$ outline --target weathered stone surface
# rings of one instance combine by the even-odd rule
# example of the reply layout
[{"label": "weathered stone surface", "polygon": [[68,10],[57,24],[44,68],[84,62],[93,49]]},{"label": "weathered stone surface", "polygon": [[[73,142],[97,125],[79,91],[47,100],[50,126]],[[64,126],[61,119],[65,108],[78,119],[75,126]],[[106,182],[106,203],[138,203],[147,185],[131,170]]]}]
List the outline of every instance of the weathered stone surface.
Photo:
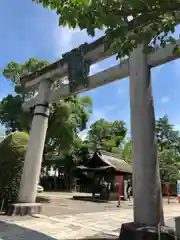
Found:
[{"label": "weathered stone surface", "polygon": [[[120,234],[119,239],[124,240],[130,239],[131,240],[158,240],[159,238],[159,234],[157,230],[155,228],[146,226],[141,224],[137,224],[133,222],[128,223],[122,224]],[[173,240],[175,239],[174,234],[173,232],[169,233],[169,231],[161,231],[160,235],[160,239],[163,240]]]},{"label": "weathered stone surface", "polygon": [[9,216],[13,215],[14,216],[23,216],[28,215],[37,214],[41,213],[41,204],[37,203],[15,203],[17,204],[13,204],[8,207],[7,214]]}]

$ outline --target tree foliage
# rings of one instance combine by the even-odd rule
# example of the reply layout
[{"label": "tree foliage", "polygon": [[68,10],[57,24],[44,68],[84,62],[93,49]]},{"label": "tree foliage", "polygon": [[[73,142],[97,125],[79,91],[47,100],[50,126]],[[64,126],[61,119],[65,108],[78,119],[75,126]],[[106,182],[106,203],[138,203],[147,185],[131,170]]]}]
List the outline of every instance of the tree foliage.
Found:
[{"label": "tree foliage", "polygon": [[[51,104],[50,109],[50,113],[49,122],[46,141],[44,153],[44,157],[51,159],[61,151],[69,151],[78,137],[78,133],[82,130],[86,128],[86,124],[91,114],[92,110],[92,99],[88,96],[81,98],[76,97],[78,96],[73,96],[61,101]],[[38,70],[51,63],[47,62],[49,61],[39,60],[31,58],[23,64],[21,64],[14,62],[10,62],[4,70],[3,73],[5,77],[13,82],[17,95],[15,96],[9,95],[0,102],[0,123],[6,127],[7,132],[19,131],[24,130],[29,131],[30,127],[31,127],[32,115],[31,113],[24,113],[21,108],[23,102],[25,97],[31,97],[35,92],[25,92],[23,83],[20,81],[20,77],[24,75]]]},{"label": "tree foliage", "polygon": [[179,136],[179,132],[175,130],[174,131],[174,126],[171,124],[170,123],[167,115],[165,115],[165,116],[156,121],[156,130],[157,142],[159,150],[159,151],[163,151],[165,149],[169,149],[176,146],[176,144],[178,148],[179,141],[178,143]]},{"label": "tree foliage", "polygon": [[26,113],[22,111],[21,106],[23,102],[23,98],[19,95],[14,96],[10,95],[6,96],[8,97],[3,98],[1,102],[0,103],[0,122],[6,129],[6,133],[8,133],[18,131],[26,131],[28,132],[30,127],[31,119],[32,118],[31,113]]},{"label": "tree foliage", "polygon": [[[180,177],[179,170],[180,172],[180,135],[179,131],[175,130],[174,126],[170,123],[167,114],[163,117],[159,118],[156,122],[157,149],[157,155],[159,162],[161,179],[162,183],[175,183]],[[90,135],[89,142],[91,139],[95,141],[93,142],[100,141],[104,144],[99,144],[105,149],[118,154],[120,158],[121,158],[130,164],[132,164],[132,141],[121,138],[121,143],[120,147],[112,147],[114,144],[113,138],[107,140],[108,136],[106,127],[103,127],[108,125],[105,120],[101,119],[92,125],[93,132],[90,127]],[[108,143],[112,148],[107,149]]]},{"label": "tree foliage", "polygon": [[177,152],[172,148],[173,149],[169,148],[171,149],[165,149],[161,152],[162,151],[158,151],[158,156],[160,167],[160,171],[162,183],[176,183],[180,176],[179,172],[180,170],[180,159],[179,152],[177,155]]},{"label": "tree foliage", "polygon": [[35,58],[30,58],[29,60],[22,64],[12,61],[7,65],[3,71],[3,74],[5,78],[13,82],[14,83],[15,91],[18,95],[19,93],[23,98],[28,97],[32,97],[36,91],[34,90],[35,91],[26,92],[24,87],[24,83],[21,82],[21,77],[25,76],[33,72],[35,72],[41,69],[50,64],[48,61],[44,60],[39,60]]},{"label": "tree foliage", "polygon": [[157,144],[157,148],[158,156],[160,167],[160,171],[162,182],[166,182],[175,183],[178,178],[179,178],[180,164],[180,135],[179,131],[175,130],[173,125],[171,124],[170,123],[167,115],[163,116],[165,117],[159,118],[156,122],[156,126]]},{"label": "tree foliage", "polygon": [[19,85],[21,84],[20,79],[20,77],[25,76],[33,72],[35,72],[50,64],[48,61],[44,60],[39,60],[35,58],[30,58],[29,60],[22,64],[12,61],[9,63],[3,71],[3,75],[8,79],[14,82],[14,84]]},{"label": "tree foliage", "polygon": [[127,55],[139,44],[145,41],[153,47],[160,46],[158,45],[164,46],[166,42],[175,40],[167,33],[174,33],[176,25],[180,23],[180,0],[149,0],[145,1],[133,0],[118,0],[106,1],[102,0],[98,1],[94,0],[75,0],[71,1],[57,0],[31,0],[34,2],[41,3],[45,7],[56,11],[59,18],[59,25],[67,25],[73,28],[79,27],[82,30],[86,29],[89,35],[94,36],[96,29],[104,29],[106,36],[105,42],[114,49],[114,53],[118,53],[120,57]]},{"label": "tree foliage", "polygon": [[132,164],[132,141],[130,140],[126,141],[125,141],[121,149],[121,150],[120,154],[122,159],[124,159],[127,163]]},{"label": "tree foliage", "polygon": [[[85,97],[80,99],[74,96],[63,101],[60,101],[56,103],[52,104],[47,133],[46,143],[45,150],[45,154],[49,159],[49,153],[53,158],[53,155],[58,153],[63,152],[69,153],[74,147],[79,138],[78,133],[86,128],[87,123],[92,110],[92,101],[90,97]],[[54,154],[51,154],[53,150]]]},{"label": "tree foliage", "polygon": [[21,132],[15,132],[17,133],[12,133],[7,136],[0,144],[0,174],[1,178],[0,183],[0,201],[4,200],[5,206],[7,206],[9,202],[10,203],[14,202],[18,199],[17,198],[19,190],[21,177],[22,173],[24,160],[26,152],[28,146],[29,136],[27,133]]},{"label": "tree foliage", "polygon": [[90,131],[89,129],[87,138],[93,149],[99,148],[103,148],[105,150],[110,152],[114,150],[115,151],[119,149],[121,141],[125,138],[127,131],[127,129],[125,124],[123,121],[119,121],[109,122],[103,119],[101,119],[94,122],[90,127]]}]

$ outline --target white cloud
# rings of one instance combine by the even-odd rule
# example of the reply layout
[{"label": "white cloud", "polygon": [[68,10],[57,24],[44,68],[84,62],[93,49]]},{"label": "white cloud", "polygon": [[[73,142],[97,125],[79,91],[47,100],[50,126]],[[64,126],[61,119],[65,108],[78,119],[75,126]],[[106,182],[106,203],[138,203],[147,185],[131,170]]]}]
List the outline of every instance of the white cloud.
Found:
[{"label": "white cloud", "polygon": [[167,96],[165,96],[161,98],[161,103],[167,103],[169,101],[169,97]]},{"label": "white cloud", "polygon": [[105,106],[105,107],[101,109],[97,108],[93,109],[93,113],[89,121],[89,125],[90,125],[96,121],[102,118],[106,119],[104,120],[109,120],[110,118],[109,119],[109,114],[116,109],[116,106],[114,105],[109,105]]},{"label": "white cloud", "polygon": [[99,30],[96,32],[96,36],[92,38],[93,37],[88,36],[88,35],[85,30],[82,30],[82,31],[78,28],[74,29],[70,29],[67,27],[61,27],[57,26],[57,23],[53,21],[54,28],[53,35],[54,47],[55,55],[57,58],[61,57],[62,54],[71,50],[72,49],[77,47],[82,44],[86,42],[91,42],[102,36],[104,33],[103,31]]},{"label": "white cloud", "polygon": [[56,26],[53,34],[54,44],[54,48],[56,57],[61,57],[62,54],[69,51],[76,46],[73,46],[72,43],[73,36],[77,33],[80,32],[79,29],[72,30],[67,27],[62,27]]},{"label": "white cloud", "polygon": [[[52,41],[54,42],[54,49],[53,49],[55,57],[59,59],[62,55],[63,54],[73,49],[86,42],[92,42],[104,35],[104,32],[101,30],[97,30],[96,33],[95,37],[91,38],[93,37],[88,36],[85,30],[81,31],[81,30],[77,28],[73,30],[74,29],[70,29],[67,27],[59,27],[55,21],[53,21],[52,26],[53,27],[54,25],[53,37]],[[90,66],[90,76],[99,72],[103,70],[101,66],[101,64],[97,63]],[[90,92],[96,92],[96,89],[94,89]]]}]

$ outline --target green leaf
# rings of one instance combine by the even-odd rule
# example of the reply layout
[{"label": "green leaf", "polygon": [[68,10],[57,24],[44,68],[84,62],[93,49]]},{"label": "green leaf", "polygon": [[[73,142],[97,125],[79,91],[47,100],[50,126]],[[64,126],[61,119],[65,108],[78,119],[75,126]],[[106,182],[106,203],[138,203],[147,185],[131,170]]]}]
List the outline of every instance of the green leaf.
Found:
[{"label": "green leaf", "polygon": [[173,54],[177,56],[180,56],[180,46],[178,45],[179,46],[175,46],[175,48],[173,50]]},{"label": "green leaf", "polygon": [[[159,44],[158,39],[159,36],[161,47],[165,47],[167,42],[174,42],[172,38],[173,37],[167,38],[167,34],[173,35],[176,26],[180,23],[178,16],[180,7],[180,0],[169,1],[155,0],[150,1],[126,0],[120,1],[114,0],[110,1],[106,0],[102,1],[92,0],[76,0],[70,1],[58,0],[40,0],[35,2],[42,3],[45,7],[51,7],[51,9],[56,9],[59,19],[60,26],[68,26],[74,28],[78,27],[82,30],[85,29],[90,36],[94,36],[96,29],[105,29],[108,41],[114,52],[119,57],[124,57],[125,55],[129,55],[133,48],[145,41],[150,44],[152,39],[156,39],[154,43]],[[131,20],[128,20],[129,16],[133,16]]]}]

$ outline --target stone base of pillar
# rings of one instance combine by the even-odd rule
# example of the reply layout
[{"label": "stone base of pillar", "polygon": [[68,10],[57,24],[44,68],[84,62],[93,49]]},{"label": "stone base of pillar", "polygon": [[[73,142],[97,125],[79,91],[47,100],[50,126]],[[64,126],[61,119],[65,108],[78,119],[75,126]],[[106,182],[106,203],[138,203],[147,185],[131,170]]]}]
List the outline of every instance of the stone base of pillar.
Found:
[{"label": "stone base of pillar", "polygon": [[180,234],[180,216],[176,217],[175,218],[175,224],[176,234],[179,238]]},{"label": "stone base of pillar", "polygon": [[162,240],[174,240],[175,238],[175,234],[173,230],[168,228],[161,231],[160,236],[156,229],[152,227],[148,227],[144,225],[137,224],[133,222],[129,222],[131,223],[126,223],[121,226],[121,229],[119,239],[124,240],[130,239],[131,240],[158,240],[159,238]]},{"label": "stone base of pillar", "polygon": [[18,203],[10,205],[9,206],[7,210],[7,215],[10,216],[23,216],[27,215],[40,214],[42,209],[41,204],[39,203]]}]

